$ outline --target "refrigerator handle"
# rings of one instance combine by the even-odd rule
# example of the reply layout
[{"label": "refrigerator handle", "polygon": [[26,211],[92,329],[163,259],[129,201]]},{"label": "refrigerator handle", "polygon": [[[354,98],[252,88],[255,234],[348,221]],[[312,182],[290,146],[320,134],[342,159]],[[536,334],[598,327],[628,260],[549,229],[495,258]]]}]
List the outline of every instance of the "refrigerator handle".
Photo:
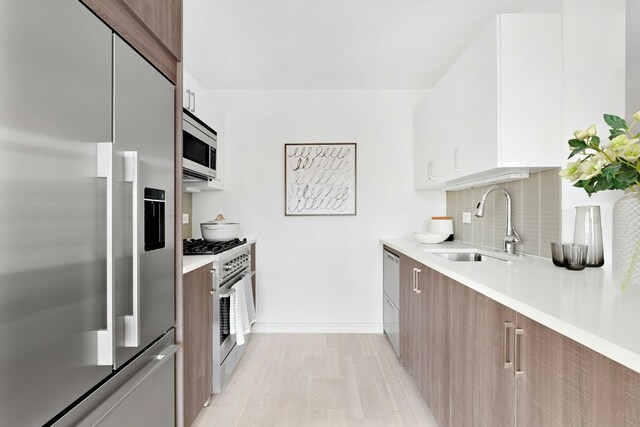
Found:
[{"label": "refrigerator handle", "polygon": [[115,360],[115,307],[114,302],[115,300],[113,242],[113,143],[109,142],[97,143],[97,177],[102,178],[106,180],[106,284],[106,329],[97,330],[97,365],[102,366],[113,365]]},{"label": "refrigerator handle", "polygon": [[132,315],[124,315],[125,335],[124,347],[138,347],[140,344],[140,260],[138,234],[139,214],[138,210],[139,190],[139,164],[137,151],[124,151],[125,166],[124,171],[124,181],[128,183],[132,183],[132,281]]}]

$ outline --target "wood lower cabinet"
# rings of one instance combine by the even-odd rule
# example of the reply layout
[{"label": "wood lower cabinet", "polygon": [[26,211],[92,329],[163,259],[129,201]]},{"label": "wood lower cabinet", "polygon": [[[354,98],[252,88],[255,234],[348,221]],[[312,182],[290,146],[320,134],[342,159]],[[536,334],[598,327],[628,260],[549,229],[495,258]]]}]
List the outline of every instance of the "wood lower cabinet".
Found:
[{"label": "wood lower cabinet", "polygon": [[418,380],[422,394],[429,407],[434,418],[440,427],[445,427],[450,425],[449,415],[450,411],[450,342],[451,331],[450,324],[450,301],[451,279],[421,264],[418,284],[421,291],[420,297],[419,332],[419,345],[418,356],[420,376]]},{"label": "wood lower cabinet", "polygon": [[414,288],[416,270],[419,264],[412,259],[405,256],[400,256],[400,319],[400,359],[401,363],[415,379],[419,377],[418,349],[420,344],[419,340],[420,334],[419,330],[420,326],[419,318],[421,294],[417,293]]},{"label": "wood lower cabinet", "polygon": [[518,313],[517,324],[523,331],[520,348],[522,373],[516,380],[517,393],[516,426],[544,426],[548,427],[561,426],[594,426],[603,427],[640,426],[640,374],[633,371],[574,341]]},{"label": "wood lower cabinet", "polygon": [[484,296],[457,282],[452,282],[451,338],[450,349],[452,358],[450,369],[451,388],[450,397],[451,413],[450,426],[528,426],[533,427],[596,426],[601,427],[640,426],[640,375],[594,351]]},{"label": "wood lower cabinet", "polygon": [[439,426],[536,427],[592,426],[605,427],[640,426],[640,374],[633,371],[570,339],[406,256],[400,256],[400,360],[414,379]]},{"label": "wood lower cabinet", "polygon": [[212,393],[212,368],[213,306],[213,299],[210,292],[212,286],[211,263],[184,275],[183,280],[184,315],[183,363],[184,393],[184,426],[190,426]]},{"label": "wood lower cabinet", "polygon": [[423,265],[405,256],[400,256],[400,356],[401,362],[413,377],[426,402],[429,406],[434,417],[440,426],[447,426],[449,422],[449,300],[450,279]]},{"label": "wood lower cabinet", "polygon": [[505,362],[512,362],[512,352],[508,350],[505,355],[503,345],[505,322],[511,322],[509,332],[513,330],[516,315],[514,311],[488,298],[457,282],[452,281],[451,290],[451,326],[450,350],[451,354],[450,377],[451,384],[450,401],[451,413],[450,426],[514,426],[515,390],[514,375],[512,367],[505,369]]}]

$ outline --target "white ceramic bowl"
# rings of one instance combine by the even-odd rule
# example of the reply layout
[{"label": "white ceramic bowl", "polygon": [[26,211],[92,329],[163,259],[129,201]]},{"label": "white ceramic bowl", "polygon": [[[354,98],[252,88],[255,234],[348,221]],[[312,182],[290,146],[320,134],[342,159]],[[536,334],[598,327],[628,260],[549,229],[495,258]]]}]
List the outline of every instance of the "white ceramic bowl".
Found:
[{"label": "white ceramic bowl", "polygon": [[426,232],[414,232],[413,235],[416,240],[421,243],[435,244],[440,243],[446,240],[449,236],[449,234],[438,233]]}]

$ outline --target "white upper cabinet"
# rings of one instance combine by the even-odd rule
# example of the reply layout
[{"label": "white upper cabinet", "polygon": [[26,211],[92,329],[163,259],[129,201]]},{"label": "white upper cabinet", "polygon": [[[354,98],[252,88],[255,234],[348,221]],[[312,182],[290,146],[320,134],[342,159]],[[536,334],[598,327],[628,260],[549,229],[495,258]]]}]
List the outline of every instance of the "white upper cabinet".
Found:
[{"label": "white upper cabinet", "polygon": [[187,71],[183,69],[183,107],[192,113],[197,115],[198,96],[202,94],[202,88],[198,83]]},{"label": "white upper cabinet", "polygon": [[416,189],[458,187],[477,182],[498,182],[511,174],[561,165],[563,144],[561,121],[561,78],[561,17],[556,14],[507,14],[497,16],[485,30],[475,39],[433,89],[427,100],[416,108],[414,116],[414,185]]}]

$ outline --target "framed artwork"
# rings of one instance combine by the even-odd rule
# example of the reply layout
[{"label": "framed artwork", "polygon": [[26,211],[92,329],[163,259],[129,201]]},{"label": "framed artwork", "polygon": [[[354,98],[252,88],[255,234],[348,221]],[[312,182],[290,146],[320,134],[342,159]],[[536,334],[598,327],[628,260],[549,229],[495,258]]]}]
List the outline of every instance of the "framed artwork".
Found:
[{"label": "framed artwork", "polygon": [[356,177],[357,143],[287,143],[284,148],[285,170],[285,216],[346,215],[356,215]]}]

